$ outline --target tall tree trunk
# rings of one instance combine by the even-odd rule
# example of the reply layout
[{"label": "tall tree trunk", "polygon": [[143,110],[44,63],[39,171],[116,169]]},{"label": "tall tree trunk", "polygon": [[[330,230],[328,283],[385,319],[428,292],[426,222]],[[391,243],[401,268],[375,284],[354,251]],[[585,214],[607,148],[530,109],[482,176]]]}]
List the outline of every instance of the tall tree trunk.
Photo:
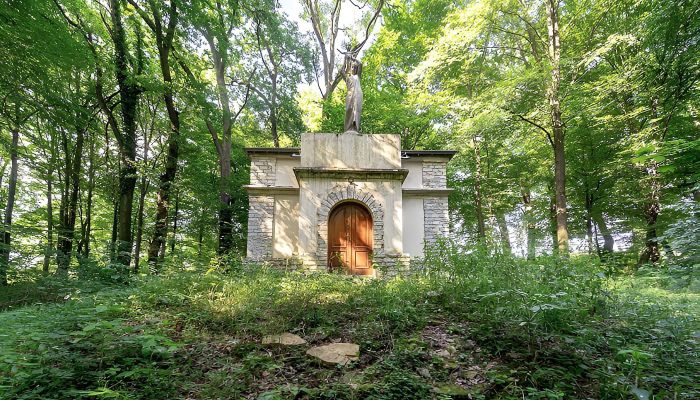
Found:
[{"label": "tall tree trunk", "polygon": [[110,259],[112,262],[116,262],[117,246],[118,231],[119,213],[119,207],[118,198],[115,197],[113,204],[112,229],[111,233],[110,250]]},{"label": "tall tree trunk", "polygon": [[133,243],[132,230],[132,220],[133,198],[136,182],[136,119],[139,91],[137,84],[130,76],[126,35],[122,21],[121,8],[121,0],[110,0],[110,6],[112,25],[112,36],[114,44],[115,74],[120,93],[123,128],[121,132],[117,132],[117,140],[120,148],[121,168],[119,172],[119,201],[117,239],[117,253],[116,260],[127,271],[130,264]]},{"label": "tall tree trunk", "polygon": [[137,214],[137,221],[136,236],[134,254],[134,264],[133,268],[134,274],[138,274],[139,270],[141,248],[143,235],[143,229],[144,211],[145,199],[148,188],[148,185],[145,177],[142,177],[141,184],[139,185],[139,189],[140,193],[139,198]]},{"label": "tall tree trunk", "polygon": [[84,137],[84,130],[79,128],[77,131],[76,140],[72,157],[68,151],[67,140],[64,136],[64,148],[66,160],[66,170],[64,179],[66,188],[68,194],[58,230],[57,260],[58,268],[60,273],[66,273],[68,269],[72,256],[72,249],[73,245],[76,220],[80,178]]},{"label": "tall tree trunk", "polygon": [[650,162],[646,168],[649,179],[649,192],[644,208],[644,214],[647,226],[646,227],[645,247],[640,256],[638,264],[657,263],[660,259],[659,243],[657,233],[657,221],[660,210],[660,196],[661,186],[658,174],[658,163],[654,162]]},{"label": "tall tree trunk", "polygon": [[536,254],[536,236],[535,238],[536,228],[535,219],[533,213],[531,201],[531,192],[529,187],[522,186],[521,189],[524,211],[524,222],[526,226],[526,237],[527,255],[527,259],[534,259]]},{"label": "tall tree trunk", "polygon": [[53,183],[57,149],[55,135],[49,135],[49,156],[46,181],[47,185],[47,194],[47,244],[45,251],[42,269],[43,275],[48,275],[50,267],[50,260],[54,252],[53,233]]},{"label": "tall tree trunk", "polygon": [[8,284],[7,274],[9,269],[9,262],[11,246],[12,215],[15,201],[17,183],[18,167],[18,160],[17,162],[18,152],[19,128],[14,126],[11,130],[12,138],[10,153],[11,159],[11,165],[7,199],[2,229],[2,243],[0,249],[0,285],[4,286]]},{"label": "tall tree trunk", "polygon": [[[163,97],[170,123],[170,132],[167,142],[168,146],[164,171],[159,178],[159,184],[156,199],[156,209],[154,233],[148,249],[148,258],[149,268],[153,274],[158,272],[159,252],[165,242],[167,234],[167,224],[170,204],[169,203],[172,189],[172,185],[176,178],[179,155],[180,125],[179,112],[175,104],[173,93],[172,75],[169,56],[171,50],[176,29],[179,19],[176,1],[171,1],[167,25],[164,32],[160,13],[154,9],[150,19],[141,9],[137,7],[142,16],[147,22],[156,37],[161,72],[165,85]],[[132,4],[136,5],[135,1],[129,0]]]},{"label": "tall tree trunk", "polygon": [[171,256],[174,256],[177,232],[178,228],[178,220],[180,201],[179,203],[180,197],[180,193],[177,191],[175,201],[175,208],[173,218],[173,222],[172,237],[170,243],[170,252]]},{"label": "tall tree trunk", "polygon": [[508,231],[506,218],[505,217],[505,213],[501,211],[497,211],[495,215],[498,226],[500,239],[501,239],[501,244],[502,250],[504,254],[509,255],[512,253],[512,250]]},{"label": "tall tree trunk", "polygon": [[[231,170],[232,128],[235,118],[232,114],[228,89],[226,82],[227,43],[217,43],[211,33],[207,31],[205,35],[210,47],[212,60],[216,76],[217,92],[222,109],[222,133],[220,138],[212,124],[208,124],[218,155],[220,175],[219,186],[219,232],[218,255],[226,255],[232,248],[232,233],[233,229],[230,188]],[[249,94],[246,93],[246,101]]]},{"label": "tall tree trunk", "polygon": [[586,232],[588,252],[589,254],[593,254],[594,250],[593,241],[593,219],[592,215],[593,203],[593,197],[590,192],[589,188],[586,184],[585,191],[585,199],[586,221]]},{"label": "tall tree trunk", "polygon": [[547,94],[549,102],[552,127],[552,143],[555,161],[554,166],[555,196],[557,236],[557,249],[562,256],[568,254],[567,206],[565,189],[566,183],[566,170],[565,149],[564,128],[562,120],[559,96],[560,76],[560,47],[559,20],[558,16],[559,6],[558,0],[547,0],[546,4],[548,19],[548,46],[551,65],[551,74]]},{"label": "tall tree trunk", "polygon": [[232,237],[233,227],[231,203],[231,197],[229,192],[231,172],[231,161],[230,157],[231,149],[231,142],[224,140],[222,144],[224,148],[228,147],[220,157],[220,184],[219,188],[220,192],[219,229],[219,238],[218,255],[226,255],[231,249],[233,244]]},{"label": "tall tree trunk", "polygon": [[92,217],[92,208],[94,184],[95,172],[95,139],[93,138],[90,143],[88,175],[88,180],[86,214],[85,220],[81,235],[81,239],[78,246],[78,253],[82,255],[85,259],[89,256],[90,248],[91,227]]},{"label": "tall tree trunk", "polygon": [[557,254],[558,250],[558,241],[557,220],[557,216],[556,201],[555,197],[550,198],[549,213],[550,235],[552,242],[552,250],[553,254]]},{"label": "tall tree trunk", "polygon": [[603,217],[602,213],[598,212],[593,214],[592,217],[601,233],[603,237],[604,242],[603,249],[603,253],[612,253],[614,250],[614,239],[611,232],[608,227]]},{"label": "tall tree trunk", "polygon": [[53,252],[53,203],[52,199],[53,185],[53,168],[49,167],[47,174],[47,243],[44,256],[42,271],[44,274],[48,274],[50,265],[50,259]]},{"label": "tall tree trunk", "polygon": [[198,258],[201,258],[202,254],[202,248],[204,232],[204,226],[202,225],[201,224],[198,230],[197,250],[197,254]]},{"label": "tall tree trunk", "polygon": [[[140,257],[143,234],[144,208],[145,204],[145,199],[148,189],[148,182],[145,174],[143,174],[139,186],[139,197],[137,215],[136,237],[134,253],[134,266],[133,268],[134,274],[138,274],[140,265]],[[143,165],[147,164],[149,147],[149,134],[144,134],[143,161]]]},{"label": "tall tree trunk", "polygon": [[485,238],[485,218],[483,209],[482,188],[482,177],[480,147],[478,139],[474,136],[473,139],[475,162],[474,189],[475,191],[475,206],[477,221],[477,237],[482,242]]},{"label": "tall tree trunk", "polygon": [[[270,118],[271,130],[273,141],[274,147],[275,147],[279,148],[280,146],[278,130],[278,120],[276,110],[275,108],[271,108],[270,113]],[[276,105],[272,106],[276,108]]]}]

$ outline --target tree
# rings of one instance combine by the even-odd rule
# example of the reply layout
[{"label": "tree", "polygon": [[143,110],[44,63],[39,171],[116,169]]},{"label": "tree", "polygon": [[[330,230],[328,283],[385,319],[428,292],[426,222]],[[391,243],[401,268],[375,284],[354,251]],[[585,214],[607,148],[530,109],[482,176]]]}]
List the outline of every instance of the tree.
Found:
[{"label": "tree", "polygon": [[[240,58],[241,54],[235,46],[232,36],[233,30],[240,22],[239,14],[240,10],[237,4],[226,4],[218,3],[214,5],[204,2],[196,2],[190,12],[189,18],[195,31],[203,37],[208,46],[209,53],[206,61],[214,71],[215,85],[207,91],[216,97],[219,109],[214,112],[212,105],[199,94],[196,95],[205,110],[205,124],[210,134],[217,154],[219,166],[219,236],[218,253],[225,256],[232,248],[233,219],[232,214],[232,198],[230,193],[232,165],[231,160],[233,127],[238,118],[246,107],[250,93],[249,79],[243,79],[246,83],[243,87],[234,85],[234,89],[229,88],[230,76],[238,72],[236,63]],[[201,91],[208,89],[195,75],[182,58],[180,64],[194,86]],[[237,111],[233,112],[233,102],[232,95],[240,97],[240,104]],[[221,121],[218,127],[213,123],[214,115]]]},{"label": "tree", "polygon": [[283,14],[274,10],[253,13],[253,26],[254,34],[252,47],[256,50],[247,63],[252,71],[250,87],[255,95],[251,100],[251,109],[258,111],[267,122],[267,127],[270,132],[274,147],[280,147],[280,133],[284,132],[291,137],[297,136],[303,127],[295,97],[298,86],[305,75],[310,82],[311,58],[309,44],[299,33],[299,27],[285,18]]},{"label": "tree", "polygon": [[167,232],[167,224],[172,186],[176,176],[179,153],[180,129],[180,113],[175,103],[174,94],[173,67],[171,61],[171,56],[180,18],[177,6],[177,1],[171,0],[168,5],[165,1],[147,1],[142,8],[136,0],[129,0],[130,4],[134,7],[154,35],[158,54],[158,59],[163,82],[162,94],[170,124],[170,130],[167,142],[167,153],[164,171],[159,178],[159,186],[156,201],[155,229],[148,250],[148,262],[152,271],[158,272],[159,253],[164,244]]},{"label": "tree", "polygon": [[[329,100],[343,77],[341,69],[342,65],[338,65],[336,42],[341,29],[340,24],[341,11],[344,1],[340,0],[325,1],[321,0],[302,0],[305,16],[311,23],[314,36],[318,45],[319,58],[321,71],[316,70],[317,84],[323,100]],[[362,38],[350,38],[348,52],[356,57],[367,42],[380,15],[385,2],[384,0],[377,0],[373,10],[368,11],[365,17],[369,19],[363,24],[364,30]],[[369,3],[361,6],[351,2],[353,6],[361,9]]]}]

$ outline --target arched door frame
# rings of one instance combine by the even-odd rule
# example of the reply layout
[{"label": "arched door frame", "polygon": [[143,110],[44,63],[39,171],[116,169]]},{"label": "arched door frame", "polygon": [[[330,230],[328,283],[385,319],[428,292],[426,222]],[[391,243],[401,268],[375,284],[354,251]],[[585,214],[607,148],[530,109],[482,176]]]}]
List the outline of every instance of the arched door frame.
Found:
[{"label": "arched door frame", "polygon": [[382,204],[370,193],[360,189],[354,184],[349,184],[346,186],[337,186],[332,189],[322,201],[317,214],[318,228],[318,233],[316,255],[320,266],[328,266],[328,261],[327,257],[328,249],[328,223],[331,210],[337,205],[343,202],[352,201],[356,202],[364,206],[370,213],[372,219],[373,239],[373,256],[384,255],[384,213]]},{"label": "arched door frame", "polygon": [[[333,263],[331,260],[334,244],[339,242],[337,237],[333,240],[335,234],[340,233],[333,229],[333,218],[346,218],[348,210],[357,210],[350,213],[352,220],[351,222],[352,226],[352,231],[345,231],[352,240],[346,244],[347,248],[345,250],[350,258],[346,259],[342,268],[345,270],[349,268],[349,272],[353,274],[368,275],[373,275],[372,256],[374,247],[373,243],[374,239],[372,234],[374,229],[372,214],[365,204],[353,199],[349,199],[337,202],[329,212],[328,221],[329,228],[328,237],[327,255],[328,259],[327,264],[330,269]],[[354,265],[358,260],[355,254],[366,253],[366,269]],[[364,219],[369,224],[364,226],[369,230],[369,235],[365,232],[358,231],[355,225]],[[348,222],[343,220],[342,223]],[[345,225],[345,229],[349,228]],[[364,258],[360,255],[360,259]]]}]

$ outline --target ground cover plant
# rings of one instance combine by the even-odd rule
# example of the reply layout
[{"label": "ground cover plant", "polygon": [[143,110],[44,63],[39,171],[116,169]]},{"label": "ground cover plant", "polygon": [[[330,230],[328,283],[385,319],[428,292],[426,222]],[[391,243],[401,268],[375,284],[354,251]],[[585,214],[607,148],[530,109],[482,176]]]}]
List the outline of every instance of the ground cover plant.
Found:
[{"label": "ground cover plant", "polygon": [[[643,271],[635,275],[606,276],[604,267],[590,257],[542,258],[530,261],[446,247],[437,250],[426,260],[432,266],[409,277],[386,280],[353,278],[341,275],[271,271],[258,268],[238,272],[180,273],[164,277],[134,279],[128,285],[110,284],[81,288],[78,280],[59,301],[9,308],[0,314],[0,399],[132,398],[253,399],[558,398],[698,398],[700,391],[695,378],[700,367],[698,356],[699,291],[665,273]],[[304,353],[309,346],[339,341],[360,344],[360,358],[344,367],[323,364]],[[307,346],[261,345],[263,335],[292,332],[308,340]]]}]

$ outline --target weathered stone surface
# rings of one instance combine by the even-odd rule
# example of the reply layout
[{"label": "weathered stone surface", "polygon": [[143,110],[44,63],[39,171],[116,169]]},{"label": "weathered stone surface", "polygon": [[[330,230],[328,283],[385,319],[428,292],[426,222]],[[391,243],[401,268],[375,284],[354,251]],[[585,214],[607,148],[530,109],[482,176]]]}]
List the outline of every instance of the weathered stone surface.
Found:
[{"label": "weathered stone surface", "polygon": [[333,364],[344,365],[359,358],[359,345],[351,343],[333,343],[328,345],[313,347],[306,351],[306,354],[319,359],[325,362]]},{"label": "weathered stone surface", "polygon": [[441,237],[446,237],[449,233],[448,199],[445,197],[432,197],[423,199],[424,205],[424,240],[427,245],[433,244]]},{"label": "weathered stone surface", "polygon": [[258,186],[274,186],[276,179],[276,158],[256,158],[251,158],[251,168],[250,170],[251,184]]},{"label": "weathered stone surface", "polygon": [[273,222],[274,216],[274,196],[249,196],[248,238],[247,239],[247,254],[249,259],[254,260],[263,260],[270,259],[272,255]]},{"label": "weathered stone surface", "polygon": [[[289,269],[302,269],[306,271],[327,271],[328,237],[328,217],[332,209],[340,202],[348,200],[364,204],[371,212],[373,224],[372,257],[375,276],[392,276],[405,274],[420,266],[423,244],[431,245],[441,237],[449,235],[446,168],[450,157],[427,154],[402,157],[399,135],[317,134],[303,134],[301,149],[280,152],[268,151],[250,152],[250,183],[256,190],[249,191],[250,206],[247,262],[251,265],[267,265]],[[290,189],[299,185],[296,209],[287,206],[290,197],[296,197]],[[412,198],[411,212],[405,212],[407,191]]]},{"label": "weathered stone surface", "polygon": [[291,333],[285,332],[285,333],[274,335],[269,335],[262,338],[262,344],[269,344],[292,345],[300,345],[308,343],[304,339],[297,335]]},{"label": "weathered stone surface", "polygon": [[424,161],[422,168],[422,182],[424,188],[446,188],[446,163],[444,162]]}]

